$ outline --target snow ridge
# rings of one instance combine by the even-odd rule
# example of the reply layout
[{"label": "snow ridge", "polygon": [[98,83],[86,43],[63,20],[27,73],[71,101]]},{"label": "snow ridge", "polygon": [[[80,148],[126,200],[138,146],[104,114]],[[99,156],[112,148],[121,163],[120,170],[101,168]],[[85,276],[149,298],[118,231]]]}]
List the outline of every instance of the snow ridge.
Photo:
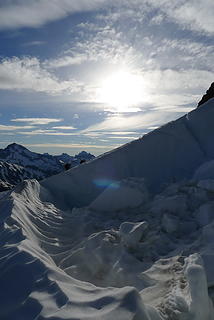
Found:
[{"label": "snow ridge", "polygon": [[185,122],[184,122],[186,126],[187,129],[192,136],[194,140],[195,140],[199,147],[199,148],[203,154],[206,159],[207,155],[206,151],[203,146],[200,142],[201,141],[197,138],[197,134],[194,133],[189,124],[189,121],[188,114],[185,119]]}]

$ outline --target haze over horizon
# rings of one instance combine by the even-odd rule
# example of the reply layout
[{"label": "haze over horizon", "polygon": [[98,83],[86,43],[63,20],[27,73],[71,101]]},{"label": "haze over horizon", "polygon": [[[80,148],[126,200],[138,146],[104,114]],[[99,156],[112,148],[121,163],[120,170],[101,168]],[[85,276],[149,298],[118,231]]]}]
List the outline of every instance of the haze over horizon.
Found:
[{"label": "haze over horizon", "polygon": [[179,1],[179,6],[175,0],[119,0],[115,3],[111,0],[81,0],[77,1],[65,0],[40,1],[28,0],[0,1],[0,39],[1,43],[0,56],[0,149],[15,141],[36,152],[56,154],[64,152],[74,154],[82,150],[98,155],[139,137],[162,124],[179,117],[196,107],[197,103],[213,81],[213,58],[214,48],[213,44],[214,24],[213,20],[214,4],[212,0],[202,0]]}]

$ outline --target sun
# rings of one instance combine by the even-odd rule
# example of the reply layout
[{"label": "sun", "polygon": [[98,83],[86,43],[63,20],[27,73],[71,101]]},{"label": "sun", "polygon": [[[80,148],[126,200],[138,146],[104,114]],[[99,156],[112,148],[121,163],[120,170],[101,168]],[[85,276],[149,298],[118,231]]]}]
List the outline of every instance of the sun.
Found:
[{"label": "sun", "polygon": [[96,96],[96,100],[107,105],[111,109],[118,111],[125,112],[130,112],[139,110],[139,104],[143,101],[145,93],[144,90],[144,84],[143,77],[140,75],[134,74],[130,72],[126,71],[119,71],[109,76],[101,82],[101,86],[97,89]]}]

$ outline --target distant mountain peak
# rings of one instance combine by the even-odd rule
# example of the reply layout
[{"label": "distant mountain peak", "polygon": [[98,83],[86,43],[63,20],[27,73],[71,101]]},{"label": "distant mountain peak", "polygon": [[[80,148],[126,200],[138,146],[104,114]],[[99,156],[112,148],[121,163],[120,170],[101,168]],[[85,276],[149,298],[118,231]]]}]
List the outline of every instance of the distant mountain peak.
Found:
[{"label": "distant mountain peak", "polygon": [[10,144],[5,148],[12,148],[17,146],[20,147],[18,146],[22,147],[24,147],[16,143],[12,143]]},{"label": "distant mountain peak", "polygon": [[94,158],[95,158],[95,156],[85,151],[81,151],[79,154],[75,155],[75,158],[80,160],[84,159],[85,160],[90,160]]},{"label": "distant mountain peak", "polygon": [[29,150],[27,148],[19,144],[15,143],[12,143],[8,145],[5,149],[6,150],[10,150],[14,149],[19,150],[17,149],[25,150]]}]

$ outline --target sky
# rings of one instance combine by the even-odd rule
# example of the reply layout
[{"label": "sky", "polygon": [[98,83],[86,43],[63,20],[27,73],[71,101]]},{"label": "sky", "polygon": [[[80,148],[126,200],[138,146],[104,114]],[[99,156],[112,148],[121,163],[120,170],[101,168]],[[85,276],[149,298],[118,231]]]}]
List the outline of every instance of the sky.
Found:
[{"label": "sky", "polygon": [[138,138],[165,123],[178,118],[196,107],[198,102],[213,81],[214,27],[213,13],[214,7],[214,0],[48,0],[0,0],[0,149],[14,142],[21,144],[33,151],[44,153],[59,154],[63,152],[73,155],[83,150],[98,155]]}]

